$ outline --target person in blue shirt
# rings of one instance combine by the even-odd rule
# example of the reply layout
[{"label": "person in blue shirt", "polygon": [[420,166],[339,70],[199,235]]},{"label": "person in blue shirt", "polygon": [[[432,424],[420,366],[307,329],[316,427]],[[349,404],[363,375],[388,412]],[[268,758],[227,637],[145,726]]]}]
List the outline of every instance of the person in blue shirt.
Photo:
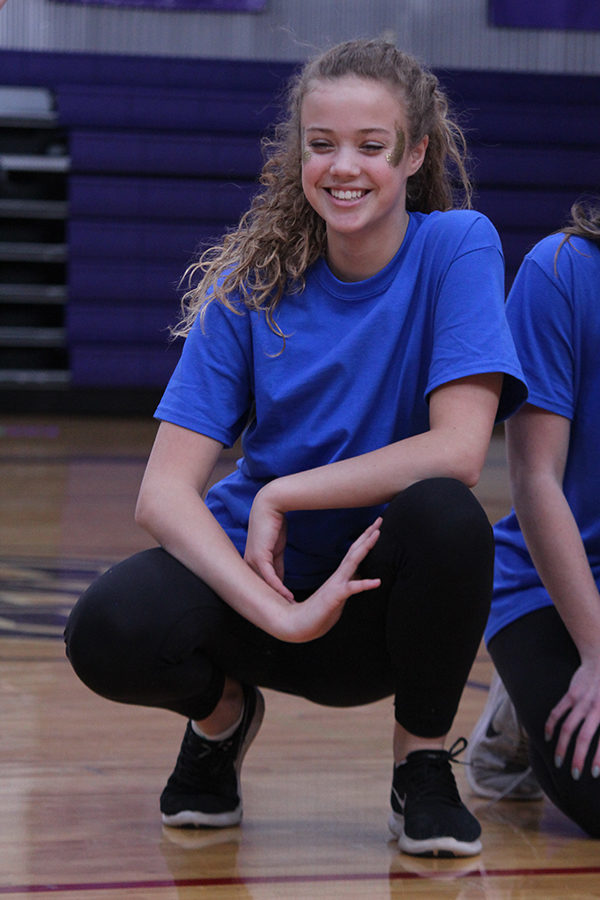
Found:
[{"label": "person in blue shirt", "polygon": [[509,295],[507,313],[529,388],[529,400],[505,426],[514,509],[495,526],[496,561],[493,603],[485,637],[497,670],[490,696],[470,742],[468,776],[474,790],[485,797],[505,796],[535,799],[545,795],[591,836],[600,837],[600,357],[600,201],[575,203],[569,224],[561,231],[544,238],[526,255]]},{"label": "person in blue shirt", "polygon": [[[463,134],[450,117],[446,98],[433,74],[388,42],[361,40],[339,44],[307,63],[290,85],[287,116],[267,143],[260,191],[236,228],[191,267],[178,334],[185,338],[182,354],[156,413],[160,424],[141,487],[136,516],[158,545],[110,569],[78,600],[66,628],[67,653],[78,676],[96,692],[116,701],[168,708],[189,720],[178,760],[161,796],[162,821],[168,826],[230,826],[242,820],[240,767],[262,720],[264,701],[260,686],[301,696],[320,704],[348,707],[394,696],[392,810],[389,824],[403,852],[424,855],[472,855],[480,852],[480,825],[459,798],[450,764],[461,746],[444,748],[490,607],[493,557],[491,526],[471,490],[481,474],[494,422],[514,412],[527,393],[504,313],[502,252],[497,233],[487,218],[467,208],[470,196]],[[204,493],[222,449],[241,439],[242,453],[234,472]]]}]

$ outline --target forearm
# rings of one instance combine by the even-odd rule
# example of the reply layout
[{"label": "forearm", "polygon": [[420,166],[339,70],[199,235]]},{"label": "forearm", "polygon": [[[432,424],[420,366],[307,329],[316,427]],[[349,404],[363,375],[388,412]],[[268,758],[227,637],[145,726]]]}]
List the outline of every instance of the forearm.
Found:
[{"label": "forearm", "polygon": [[193,487],[174,481],[164,480],[141,490],[136,513],[136,520],[160,545],[205,582],[229,605],[242,616],[266,632],[283,640],[289,639],[287,632],[286,608],[291,604],[263,581],[244,561],[236,548]]},{"label": "forearm", "polygon": [[269,495],[269,501],[282,512],[306,509],[325,509],[373,506],[389,502],[395,495],[415,482],[432,477],[450,477],[458,479],[471,487],[477,482],[483,461],[483,455],[475,460],[458,436],[454,438],[427,432],[362,455],[280,478],[268,484],[263,491]]},{"label": "forearm", "polygon": [[587,557],[579,530],[561,486],[550,473],[531,473],[526,477],[515,477],[513,483],[514,506],[531,556],[542,581],[578,649],[582,659],[590,655],[597,655],[600,648],[600,596]]},{"label": "forearm", "polygon": [[502,377],[498,372],[464,378],[444,385],[432,393],[430,400],[430,430],[364,454],[284,477],[271,482],[264,490],[269,496],[269,503],[283,513],[293,510],[346,508],[372,506],[388,502],[397,494],[412,484],[427,478],[438,477],[456,478],[472,488],[477,482],[486,457],[501,390]]}]

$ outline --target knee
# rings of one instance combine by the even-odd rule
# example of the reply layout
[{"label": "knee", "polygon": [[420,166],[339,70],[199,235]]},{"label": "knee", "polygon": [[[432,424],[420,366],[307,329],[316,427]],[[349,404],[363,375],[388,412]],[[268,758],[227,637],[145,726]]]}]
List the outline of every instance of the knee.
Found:
[{"label": "knee", "polygon": [[439,552],[447,562],[454,560],[461,565],[466,559],[475,558],[490,565],[493,561],[494,545],[492,527],[483,508],[470,489],[463,483],[455,479],[441,477],[422,480],[412,485],[394,498],[386,511],[386,517],[393,527],[400,528],[404,541],[408,537],[417,545]]},{"label": "knee", "polygon": [[534,766],[534,771],[545,793],[560,810],[590,837],[596,839],[600,838],[600,792],[596,781],[589,776],[576,783],[569,775],[559,781],[555,778],[545,779]]},{"label": "knee", "polygon": [[106,696],[110,695],[109,683],[111,670],[114,670],[121,643],[119,618],[116,614],[117,604],[107,584],[107,576],[103,575],[90,585],[74,606],[68,618],[64,633],[66,655],[78,677],[89,687],[96,692]]},{"label": "knee", "polygon": [[539,743],[530,745],[530,760],[533,770],[544,792],[559,809],[591,838],[600,838],[600,783],[592,777],[589,767],[591,760],[586,761],[587,765],[580,780],[574,780],[570,773],[572,753],[568,753],[567,758],[559,770],[554,764],[553,753],[554,743],[540,747]]},{"label": "knee", "polygon": [[149,550],[138,554],[112,567],[93,582],[75,604],[65,627],[66,654],[77,676],[96,693],[112,699],[119,699],[123,683],[128,682],[155,648],[156,642],[162,640],[162,633],[153,616],[157,592],[160,601],[164,602],[165,590],[164,578],[161,579],[161,556],[167,556],[163,551]]},{"label": "knee", "polygon": [[573,819],[591,839],[600,839],[600,815],[597,804],[592,810],[588,811],[582,816],[577,815],[573,816]]}]

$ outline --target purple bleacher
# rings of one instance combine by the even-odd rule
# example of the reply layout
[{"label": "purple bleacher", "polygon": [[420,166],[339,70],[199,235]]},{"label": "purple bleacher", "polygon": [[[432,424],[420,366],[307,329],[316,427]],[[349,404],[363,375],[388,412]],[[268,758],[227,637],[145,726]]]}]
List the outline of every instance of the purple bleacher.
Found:
[{"label": "purple bleacher", "polygon": [[600,121],[593,116],[600,111],[600,103],[590,108],[578,103],[574,100],[570,105],[560,104],[553,100],[547,104],[524,102],[503,103],[486,101],[470,108],[468,131],[474,128],[478,140],[530,145],[548,143],[561,145],[566,141],[571,145],[586,145],[600,142]]},{"label": "purple bleacher", "polygon": [[181,219],[197,222],[200,232],[205,222],[221,222],[220,233],[229,219],[237,219],[241,211],[245,209],[255,189],[254,183],[210,181],[205,179],[150,177],[145,178],[83,175],[73,174],[70,180],[69,208],[71,216],[98,218],[116,217],[120,218],[166,220]]},{"label": "purple bleacher", "polygon": [[562,105],[577,103],[589,106],[597,105],[599,101],[598,86],[599,80],[598,76],[566,74],[457,69],[453,70],[445,69],[436,73],[458,108],[468,108],[471,103],[511,103],[539,104],[544,107],[555,104]]},{"label": "purple bleacher", "polygon": [[77,128],[70,129],[70,153],[74,169],[79,172],[135,174],[146,173],[185,176],[195,176],[200,172],[209,173],[214,177],[254,179],[261,166],[262,156],[256,137],[217,134],[213,135],[168,132],[164,133],[153,132],[150,140],[147,132],[136,130],[113,130],[83,129]]},{"label": "purple bleacher", "polygon": [[113,217],[106,219],[79,218],[71,216],[69,220],[68,242],[71,255],[76,258],[98,258],[106,260],[116,260],[127,259],[175,261],[179,267],[186,265],[195,254],[201,244],[214,243],[219,236],[218,224],[201,226],[192,221],[182,222],[173,219],[166,228],[163,221],[126,220],[121,221]]},{"label": "purple bleacher", "polygon": [[[70,260],[69,265],[70,272],[69,277],[70,307],[75,308],[77,304],[90,300],[109,303],[116,308],[116,301],[122,300],[132,305],[138,304],[143,311],[150,303],[163,306],[164,322],[170,321],[177,306],[176,290],[186,266],[175,262],[151,261],[135,258],[129,260],[83,257],[79,256]],[[118,321],[115,321],[114,337],[118,341],[120,332]],[[89,338],[94,340],[94,333],[92,329]]]},{"label": "purple bleacher", "polygon": [[508,185],[512,187],[527,187],[541,185],[544,192],[553,185],[573,192],[598,181],[598,147],[565,147],[554,144],[551,148],[545,143],[528,146],[525,151],[521,145],[478,145],[476,151],[476,167],[475,176],[478,183],[494,185]]},{"label": "purple bleacher", "polygon": [[71,372],[74,386],[81,388],[117,388],[161,387],[166,384],[177,361],[180,348],[176,345],[147,345],[135,342],[127,343],[111,341],[105,344],[99,341],[87,342],[73,342],[70,357]]},{"label": "purple bleacher", "polygon": [[[170,345],[170,326],[175,325],[175,313],[170,323],[164,319],[164,311],[161,306],[148,304],[143,310],[137,305],[129,304],[126,298],[118,296],[107,301],[106,298],[96,302],[92,299],[70,308],[68,315],[68,326],[74,341],[89,339],[89,331],[93,330],[95,341],[105,344],[112,343],[142,344],[148,346],[153,344]],[[119,327],[118,342],[115,333],[115,321],[114,316],[118,313]]]},{"label": "purple bleacher", "polygon": [[54,89],[58,84],[95,85],[151,85],[169,88],[209,86],[215,88],[267,91],[276,96],[294,68],[294,64],[271,61],[225,60],[138,56],[77,52],[30,51],[23,50],[0,50],[0,84],[48,86]]},{"label": "purple bleacher", "polygon": [[278,113],[270,93],[236,89],[216,90],[211,86],[202,86],[195,89],[152,87],[133,85],[122,87],[114,85],[70,85],[59,84],[56,89],[56,105],[59,122],[69,127],[86,127],[109,129],[138,129],[160,133],[175,131],[182,132],[250,134],[255,136],[268,128]]}]

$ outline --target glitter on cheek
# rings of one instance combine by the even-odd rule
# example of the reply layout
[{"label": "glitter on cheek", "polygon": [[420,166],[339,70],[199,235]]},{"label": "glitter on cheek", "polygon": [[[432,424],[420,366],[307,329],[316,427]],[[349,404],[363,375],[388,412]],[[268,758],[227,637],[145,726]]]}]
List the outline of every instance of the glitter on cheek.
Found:
[{"label": "glitter on cheek", "polygon": [[309,149],[305,149],[302,154],[302,158],[303,164],[307,162],[311,159],[312,155],[312,154]]},{"label": "glitter on cheek", "polygon": [[403,157],[406,145],[406,140],[402,128],[397,127],[396,132],[396,142],[393,151],[387,154],[386,155],[386,159],[390,166],[395,167],[399,164]]}]

